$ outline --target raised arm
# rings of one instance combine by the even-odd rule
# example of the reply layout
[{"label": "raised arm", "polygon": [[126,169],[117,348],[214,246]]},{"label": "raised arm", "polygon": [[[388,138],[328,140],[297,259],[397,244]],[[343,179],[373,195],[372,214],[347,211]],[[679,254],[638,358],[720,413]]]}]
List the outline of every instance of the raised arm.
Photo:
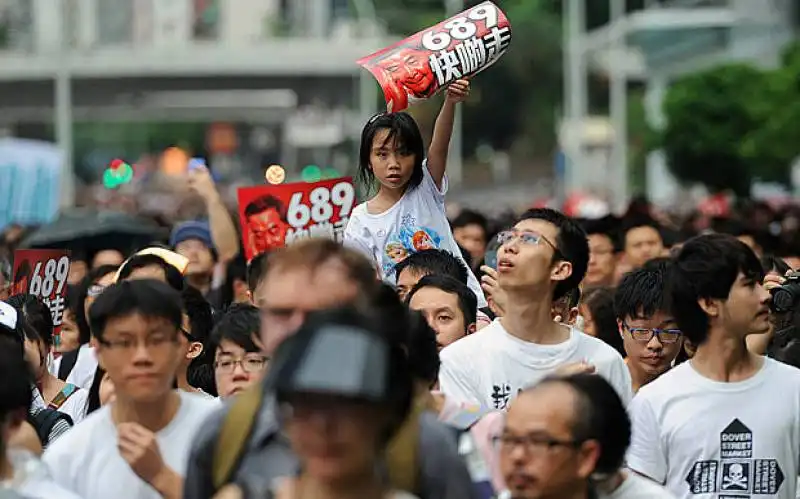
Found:
[{"label": "raised arm", "polygon": [[432,138],[428,152],[427,165],[430,173],[437,187],[441,189],[446,167],[450,142],[453,130],[455,115],[456,105],[465,100],[469,95],[470,87],[469,80],[455,80],[447,89],[444,103],[435,123]]}]

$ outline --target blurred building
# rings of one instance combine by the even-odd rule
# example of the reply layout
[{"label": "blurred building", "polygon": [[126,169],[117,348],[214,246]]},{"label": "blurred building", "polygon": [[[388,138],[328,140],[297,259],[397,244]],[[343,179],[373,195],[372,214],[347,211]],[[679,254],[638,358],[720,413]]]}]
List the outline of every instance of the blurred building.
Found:
[{"label": "blurred building", "polygon": [[[663,122],[661,103],[670,81],[679,76],[729,61],[745,61],[766,67],[778,65],[782,48],[796,35],[800,13],[800,0],[646,0],[644,9],[626,13],[625,0],[565,0],[568,31],[565,71],[568,79],[565,95],[569,120],[585,121],[587,115],[586,74],[591,68],[608,74],[611,81],[611,119],[615,132],[613,159],[617,168],[626,162],[625,145],[627,134],[625,119],[627,84],[631,81],[643,82],[647,85],[646,105],[649,121],[658,128]],[[649,191],[654,200],[674,200],[677,186],[667,169],[662,155],[653,152],[648,162]],[[612,15],[610,22],[604,26],[586,33],[585,1],[610,1]],[[570,151],[574,173],[566,178],[571,187],[580,188],[582,180],[596,178],[581,173],[582,151],[574,148]],[[618,183],[627,177],[624,172],[609,177]]]},{"label": "blurred building", "polygon": [[[259,158],[291,164],[314,160],[333,161],[333,153],[359,131],[365,115],[377,105],[377,83],[365,79],[355,60],[390,43],[370,17],[369,2],[351,2],[362,10],[348,8],[350,0],[0,0],[0,129],[7,135],[35,135],[38,129],[51,134],[54,115],[60,115],[55,135],[63,134],[67,117],[76,122],[199,122],[215,125],[209,129],[208,153],[230,156],[237,151],[247,155],[255,149]],[[67,109],[58,109],[56,95],[71,102]]]}]

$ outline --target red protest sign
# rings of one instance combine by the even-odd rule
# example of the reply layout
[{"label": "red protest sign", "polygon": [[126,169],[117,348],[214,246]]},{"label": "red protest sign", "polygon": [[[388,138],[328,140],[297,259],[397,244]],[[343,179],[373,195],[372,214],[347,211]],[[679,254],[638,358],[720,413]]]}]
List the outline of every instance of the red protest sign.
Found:
[{"label": "red protest sign", "polygon": [[248,261],[260,253],[290,244],[296,240],[308,237],[328,237],[340,241],[349,216],[356,202],[355,191],[350,177],[309,183],[295,183],[276,185],[266,185],[240,188],[237,192],[239,214],[246,257]]},{"label": "red protest sign", "polygon": [[405,109],[412,103],[429,98],[455,80],[472,76],[492,65],[507,51],[511,41],[511,26],[505,14],[490,1],[486,1],[449,19],[357,61],[377,79],[384,92],[388,112],[397,112]]},{"label": "red protest sign", "polygon": [[54,326],[54,345],[58,346],[63,314],[66,308],[67,281],[70,265],[69,250],[50,250],[30,249],[15,251],[14,256],[12,294],[30,294],[41,298],[50,308]]}]

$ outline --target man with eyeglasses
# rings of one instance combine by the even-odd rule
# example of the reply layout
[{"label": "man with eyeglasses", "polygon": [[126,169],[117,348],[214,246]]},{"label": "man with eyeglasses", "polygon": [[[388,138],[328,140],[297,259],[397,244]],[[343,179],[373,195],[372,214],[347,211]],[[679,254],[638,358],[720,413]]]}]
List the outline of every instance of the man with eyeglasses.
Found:
[{"label": "man with eyeglasses", "polygon": [[218,395],[223,399],[234,396],[261,380],[267,363],[267,359],[253,340],[254,336],[258,334],[260,326],[259,310],[250,304],[233,304],[221,318],[213,330],[207,348],[214,353],[214,364],[215,378]]},{"label": "man with eyeglasses", "polygon": [[552,314],[552,304],[578,286],[585,275],[589,257],[589,249],[585,232],[574,220],[557,211],[549,209],[535,209],[527,211],[512,229],[501,232],[498,237],[501,245],[498,251],[497,283],[505,295],[505,314],[478,333],[464,338],[441,351],[440,389],[446,396],[459,402],[476,403],[489,410],[504,410],[520,390],[540,380],[565,364],[586,363],[611,383],[626,403],[631,397],[630,375],[620,354],[602,341],[584,334],[570,325],[554,322]]},{"label": "man with eyeglasses", "polygon": [[647,262],[644,266],[625,275],[616,289],[614,300],[614,309],[627,357],[626,361],[632,380],[632,388],[635,394],[642,387],[670,369],[683,344],[683,336],[668,308],[664,295],[664,291],[670,260],[666,258],[660,258]]},{"label": "man with eyeglasses", "polygon": [[128,498],[177,499],[183,496],[183,482],[192,440],[208,415],[218,406],[217,402],[180,390],[172,390],[182,351],[182,308],[180,294],[163,282],[151,280],[131,280],[112,285],[99,296],[90,309],[89,322],[96,341],[96,351],[100,366],[105,369],[115,388],[115,400],[94,413],[51,445],[44,455],[45,463],[57,483],[85,499]]}]

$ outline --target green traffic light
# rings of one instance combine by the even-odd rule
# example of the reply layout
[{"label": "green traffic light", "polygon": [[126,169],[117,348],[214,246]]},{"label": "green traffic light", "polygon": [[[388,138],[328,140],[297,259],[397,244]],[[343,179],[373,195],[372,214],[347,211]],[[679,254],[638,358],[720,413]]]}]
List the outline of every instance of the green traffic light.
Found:
[{"label": "green traffic light", "polygon": [[307,165],[301,172],[301,177],[303,181],[309,183],[316,182],[322,179],[323,174],[319,166],[315,165]]}]

